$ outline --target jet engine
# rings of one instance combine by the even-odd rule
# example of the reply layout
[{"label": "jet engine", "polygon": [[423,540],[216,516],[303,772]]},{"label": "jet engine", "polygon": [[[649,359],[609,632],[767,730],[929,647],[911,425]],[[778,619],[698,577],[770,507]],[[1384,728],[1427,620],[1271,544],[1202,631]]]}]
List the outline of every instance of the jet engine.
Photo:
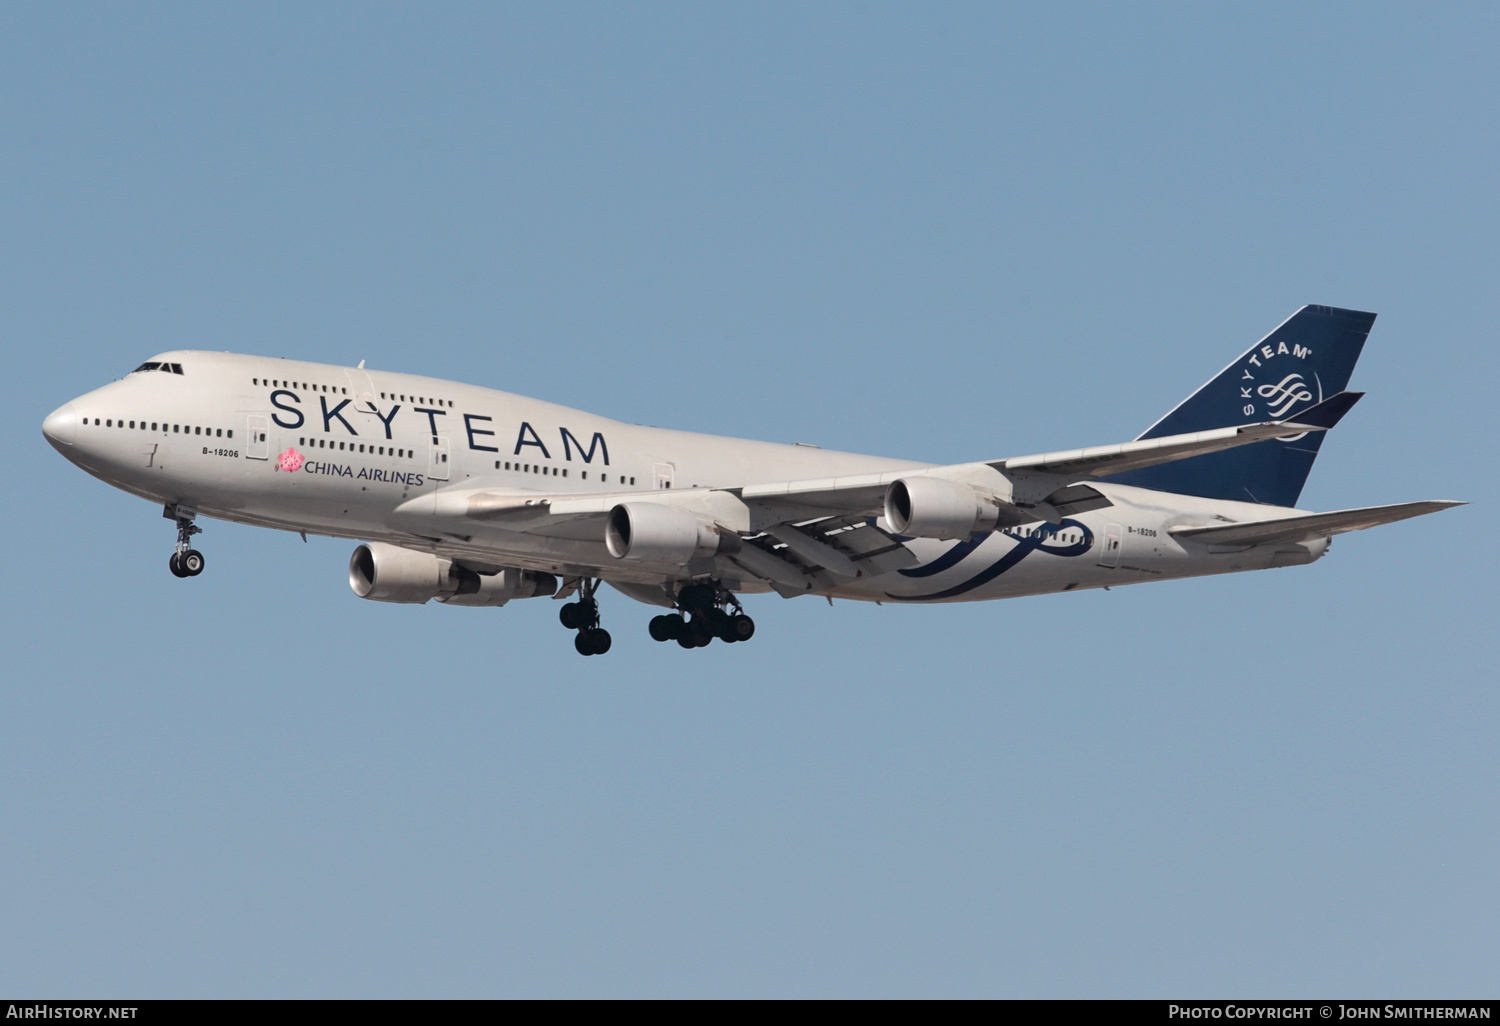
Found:
[{"label": "jet engine", "polygon": [[709,556],[732,545],[731,536],[723,536],[709,523],[684,510],[655,503],[628,502],[616,505],[608,515],[605,531],[606,546],[613,557],[621,560],[685,566],[694,559]]},{"label": "jet engine", "polygon": [[502,606],[512,599],[554,595],[558,586],[557,578],[550,574],[506,568],[492,575],[481,575],[440,556],[373,541],[359,545],[351,556],[349,572],[351,589],[360,597],[383,602],[421,604],[433,599],[452,605],[477,606]]},{"label": "jet engine", "polygon": [[975,534],[993,530],[999,521],[1000,509],[995,503],[982,498],[976,490],[965,484],[935,477],[919,476],[895,480],[887,489],[884,506],[886,520],[897,534],[934,539],[967,539]]}]

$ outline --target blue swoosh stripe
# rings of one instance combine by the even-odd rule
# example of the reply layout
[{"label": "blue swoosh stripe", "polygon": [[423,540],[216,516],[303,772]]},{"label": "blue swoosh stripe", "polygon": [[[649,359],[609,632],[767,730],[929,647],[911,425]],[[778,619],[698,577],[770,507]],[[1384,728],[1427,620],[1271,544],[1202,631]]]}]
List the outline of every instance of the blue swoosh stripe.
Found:
[{"label": "blue swoosh stripe", "polygon": [[915,568],[898,570],[901,575],[909,577],[924,577],[931,576],[949,569],[956,565],[973,552],[990,537],[990,532],[954,546],[932,562]]},{"label": "blue swoosh stripe", "polygon": [[[935,593],[913,596],[903,596],[886,593],[888,598],[894,601],[930,601],[956,597],[983,586],[1018,564],[1033,552],[1039,550],[1059,556],[1074,557],[1085,554],[1092,548],[1093,534],[1086,526],[1076,520],[1066,519],[1059,525],[1043,525],[1035,533],[1016,538],[1014,547],[993,564],[967,581]],[[1063,529],[1077,527],[1084,536],[1080,542],[1061,545],[1048,544],[1047,539]],[[932,564],[909,571],[900,571],[908,576],[927,576],[918,572],[945,560],[962,546],[956,546]],[[945,569],[955,564],[955,560],[946,564]]]}]

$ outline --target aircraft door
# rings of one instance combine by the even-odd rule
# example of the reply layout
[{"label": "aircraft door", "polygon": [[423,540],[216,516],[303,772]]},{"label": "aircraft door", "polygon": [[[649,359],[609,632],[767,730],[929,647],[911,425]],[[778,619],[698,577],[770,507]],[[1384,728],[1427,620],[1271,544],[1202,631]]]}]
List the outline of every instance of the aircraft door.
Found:
[{"label": "aircraft door", "polygon": [[436,480],[445,481],[449,479],[449,443],[446,436],[431,436],[431,442],[429,468],[429,476]]},{"label": "aircraft door", "polygon": [[1110,523],[1105,526],[1104,538],[1098,561],[1098,565],[1109,568],[1117,567],[1122,551],[1123,541],[1123,531],[1121,525]]},{"label": "aircraft door", "polygon": [[675,467],[669,463],[656,463],[654,467],[654,487],[658,490],[669,489],[673,487]]},{"label": "aircraft door", "polygon": [[247,419],[247,436],[245,452],[247,458],[265,460],[269,458],[269,434],[270,418],[265,415],[249,415]]}]

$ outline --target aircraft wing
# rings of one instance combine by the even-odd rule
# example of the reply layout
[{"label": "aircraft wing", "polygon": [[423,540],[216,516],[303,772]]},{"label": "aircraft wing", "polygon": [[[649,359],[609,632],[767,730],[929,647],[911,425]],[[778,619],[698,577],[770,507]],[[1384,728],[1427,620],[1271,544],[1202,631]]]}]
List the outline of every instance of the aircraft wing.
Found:
[{"label": "aircraft wing", "polygon": [[[933,476],[962,481],[1028,506],[1044,498],[1065,515],[1108,504],[1091,487],[1065,488],[1061,499],[1056,491],[1065,485],[1277,438],[1285,439],[1332,428],[1364,394],[1344,391],[1300,413],[1295,420],[1263,422],[1116,444],[950,466],[822,479],[757,484],[734,490],[746,501],[810,515],[816,512],[878,514],[881,509],[887,487],[899,478]],[[1042,487],[1016,487],[1029,477]],[[1072,508],[1064,508],[1068,498],[1073,498]]]},{"label": "aircraft wing", "polygon": [[[741,535],[755,534],[783,524],[802,524],[825,517],[880,515],[888,485],[901,478],[933,476],[968,484],[1009,508],[1016,521],[1059,517],[1109,505],[1103,494],[1081,481],[1276,438],[1288,438],[1332,427],[1362,395],[1346,391],[1305,410],[1293,421],[1272,421],[1117,444],[973,463],[808,480],[748,484],[740,487],[643,493],[639,491],[577,495],[487,488],[452,488],[411,500],[396,511],[396,520],[430,525],[451,536],[463,537],[470,527],[483,523],[545,536],[597,540],[604,516],[619,502],[651,502],[683,507]],[[780,541],[778,549],[795,552],[800,538]]]},{"label": "aircraft wing", "polygon": [[1294,420],[1265,422],[1066,451],[1005,459],[992,465],[1005,471],[1043,473],[1097,478],[1276,438],[1290,438],[1312,431],[1327,431],[1362,397],[1363,393],[1343,392],[1305,410]]},{"label": "aircraft wing", "polygon": [[1466,503],[1456,501],[1430,500],[1289,517],[1245,523],[1173,528],[1170,532],[1174,537],[1212,544],[1256,544],[1285,541],[1295,541],[1364,529],[1432,513]]}]

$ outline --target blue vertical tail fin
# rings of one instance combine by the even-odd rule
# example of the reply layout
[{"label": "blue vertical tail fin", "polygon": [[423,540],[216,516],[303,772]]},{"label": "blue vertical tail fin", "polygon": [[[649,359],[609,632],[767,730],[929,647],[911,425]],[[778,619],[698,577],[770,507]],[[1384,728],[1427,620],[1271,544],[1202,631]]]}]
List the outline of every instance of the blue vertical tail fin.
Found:
[{"label": "blue vertical tail fin", "polygon": [[[1345,390],[1376,314],[1323,306],[1305,306],[1138,437],[1144,439],[1294,417],[1296,413]],[[1326,433],[1314,432],[1293,439],[1273,440],[1114,475],[1105,480],[1174,493],[1294,507]]]}]

